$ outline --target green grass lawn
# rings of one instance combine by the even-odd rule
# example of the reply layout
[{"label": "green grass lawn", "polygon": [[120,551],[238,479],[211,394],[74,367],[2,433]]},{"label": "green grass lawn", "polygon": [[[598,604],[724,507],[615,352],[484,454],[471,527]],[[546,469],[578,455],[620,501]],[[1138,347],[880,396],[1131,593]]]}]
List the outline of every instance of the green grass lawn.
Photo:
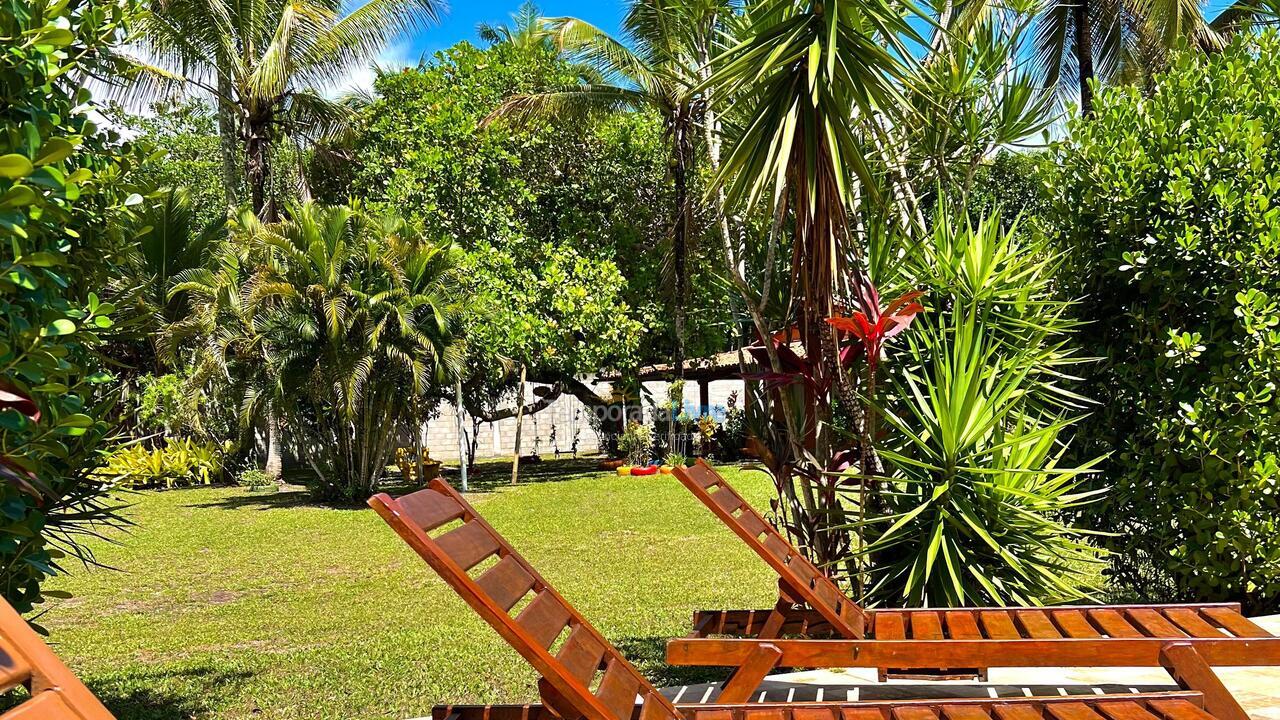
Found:
[{"label": "green grass lawn", "polygon": [[[128,515],[138,526],[117,545],[96,544],[98,558],[120,571],[79,569],[51,585],[74,596],[50,603],[42,619],[58,652],[122,720],[197,718],[403,718],[426,715],[439,702],[524,702],[536,699],[534,673],[368,509],[318,507],[300,493],[257,495],[234,487],[139,494]],[[665,639],[687,633],[691,611],[701,607],[769,607],[776,596],[774,575],[670,476],[619,477],[588,469],[591,464],[548,462],[524,468],[528,482],[512,488],[501,481],[508,464],[495,464],[482,473],[471,501],[549,580],[659,685],[718,678],[722,673],[669,668],[662,663]],[[770,486],[763,474],[730,472],[729,477],[758,507],[767,501]]]}]

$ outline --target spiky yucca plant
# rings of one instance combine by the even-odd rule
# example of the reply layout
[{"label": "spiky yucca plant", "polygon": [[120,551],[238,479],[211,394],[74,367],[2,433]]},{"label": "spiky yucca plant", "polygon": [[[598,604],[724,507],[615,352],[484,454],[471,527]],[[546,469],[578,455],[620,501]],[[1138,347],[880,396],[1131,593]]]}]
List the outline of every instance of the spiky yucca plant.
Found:
[{"label": "spiky yucca plant", "polygon": [[1083,478],[1095,461],[1077,467],[1065,462],[1064,433],[1087,402],[1063,386],[1070,365],[1081,361],[1070,349],[1070,335],[1078,326],[1069,316],[1070,302],[1058,298],[1053,280],[1059,261],[1043,239],[1022,230],[1016,222],[1005,230],[996,217],[953,225],[943,217],[906,269],[909,285],[927,287],[930,308],[891,350],[887,391],[875,402],[888,430],[878,448],[885,462],[887,478],[882,496],[889,513],[869,520],[871,542],[859,553],[869,564],[868,600],[878,603],[940,606],[1044,603],[1082,598],[1090,591],[1086,570],[1099,554],[1064,517],[1097,494],[1080,489]]}]

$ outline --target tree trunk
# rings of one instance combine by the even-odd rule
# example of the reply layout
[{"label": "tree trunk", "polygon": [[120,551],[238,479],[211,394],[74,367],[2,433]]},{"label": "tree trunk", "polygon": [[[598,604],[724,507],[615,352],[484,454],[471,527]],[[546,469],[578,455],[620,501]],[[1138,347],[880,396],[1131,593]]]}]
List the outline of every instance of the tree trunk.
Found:
[{"label": "tree trunk", "polygon": [[673,316],[674,326],[673,369],[677,380],[684,377],[684,351],[686,315],[685,306],[687,299],[688,248],[692,227],[689,184],[689,175],[691,171],[693,150],[690,129],[686,125],[687,116],[682,114],[677,120],[672,139],[673,145],[672,169],[676,195],[675,199],[677,216],[673,231],[673,257],[674,291]]},{"label": "tree trunk", "polygon": [[[224,99],[218,103],[217,110],[222,168],[222,179],[228,218],[233,217],[239,206],[240,167],[237,161],[237,136],[236,119],[231,108]],[[218,80],[218,91],[225,98],[230,98],[232,92],[230,78],[220,72]]]},{"label": "tree trunk", "polygon": [[463,425],[463,396],[461,378],[455,381],[455,415],[459,444],[460,484],[464,493],[468,490],[468,465],[467,440]]},{"label": "tree trunk", "polygon": [[279,427],[279,420],[277,411],[273,407],[268,410],[267,423],[267,456],[264,471],[272,479],[279,481],[282,474],[282,456]]},{"label": "tree trunk", "polygon": [[1093,90],[1090,83],[1094,78],[1094,70],[1090,8],[1088,0],[1077,0],[1074,10],[1075,40],[1075,50],[1079,74],[1081,112],[1084,117],[1089,118],[1093,117]]},{"label": "tree trunk", "polygon": [[527,369],[526,365],[522,364],[517,392],[517,407],[514,452],[511,481],[513,485],[517,483],[521,449],[521,436],[524,405],[524,389],[526,381]]},{"label": "tree trunk", "polygon": [[265,222],[274,222],[277,218],[275,204],[270,195],[272,140],[270,136],[271,130],[271,116],[267,113],[251,117],[246,131],[245,150],[245,176],[249,187],[253,212],[260,219]]}]

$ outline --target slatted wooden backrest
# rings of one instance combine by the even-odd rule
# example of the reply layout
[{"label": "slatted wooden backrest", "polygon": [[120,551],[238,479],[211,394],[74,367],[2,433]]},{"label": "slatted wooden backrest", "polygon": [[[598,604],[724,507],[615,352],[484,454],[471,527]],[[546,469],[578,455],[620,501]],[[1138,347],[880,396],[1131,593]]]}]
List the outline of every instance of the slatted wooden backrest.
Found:
[{"label": "slatted wooden backrest", "polygon": [[700,458],[693,467],[678,467],[673,472],[681,482],[742,539],[778,574],[784,587],[819,613],[841,634],[850,639],[864,638],[868,619],[864,611],[844,593],[818,568],[806,558],[707,463]]},{"label": "slatted wooden backrest", "polygon": [[638,695],[643,702],[639,720],[673,720],[681,715],[603,636],[580,615],[452,487],[437,477],[423,490],[395,499],[383,493],[370,498],[369,505],[487,622],[540,673],[543,699],[563,717],[593,720],[631,720]]},{"label": "slatted wooden backrest", "polygon": [[0,716],[0,720],[116,720],[92,693],[58,658],[12,607],[0,599],[0,692],[7,692],[19,685],[25,685],[31,694],[29,699]]}]

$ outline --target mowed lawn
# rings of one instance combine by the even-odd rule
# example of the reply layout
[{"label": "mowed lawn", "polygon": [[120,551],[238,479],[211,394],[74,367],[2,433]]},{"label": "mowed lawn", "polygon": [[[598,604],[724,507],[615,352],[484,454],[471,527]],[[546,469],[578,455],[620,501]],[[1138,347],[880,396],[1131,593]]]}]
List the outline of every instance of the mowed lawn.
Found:
[{"label": "mowed lawn", "polygon": [[[74,596],[50,602],[39,621],[49,629],[55,648],[122,720],[197,718],[404,718],[428,715],[433,704],[444,702],[528,702],[536,699],[535,674],[368,509],[315,506],[301,492],[259,496],[237,488],[205,488],[138,494],[128,516],[138,525],[116,545],[96,544],[98,558],[119,571],[79,569],[51,585]],[[687,633],[691,612],[700,607],[769,607],[777,587],[769,571],[671,476],[620,477],[589,469],[589,463],[546,463],[529,467],[530,482],[513,487],[496,481],[507,465],[494,465],[485,492],[472,493],[470,500],[579,610],[659,684],[719,678],[720,672],[666,667],[662,660],[666,638]],[[768,502],[769,482],[761,473],[733,471],[728,476],[758,508]]]}]

